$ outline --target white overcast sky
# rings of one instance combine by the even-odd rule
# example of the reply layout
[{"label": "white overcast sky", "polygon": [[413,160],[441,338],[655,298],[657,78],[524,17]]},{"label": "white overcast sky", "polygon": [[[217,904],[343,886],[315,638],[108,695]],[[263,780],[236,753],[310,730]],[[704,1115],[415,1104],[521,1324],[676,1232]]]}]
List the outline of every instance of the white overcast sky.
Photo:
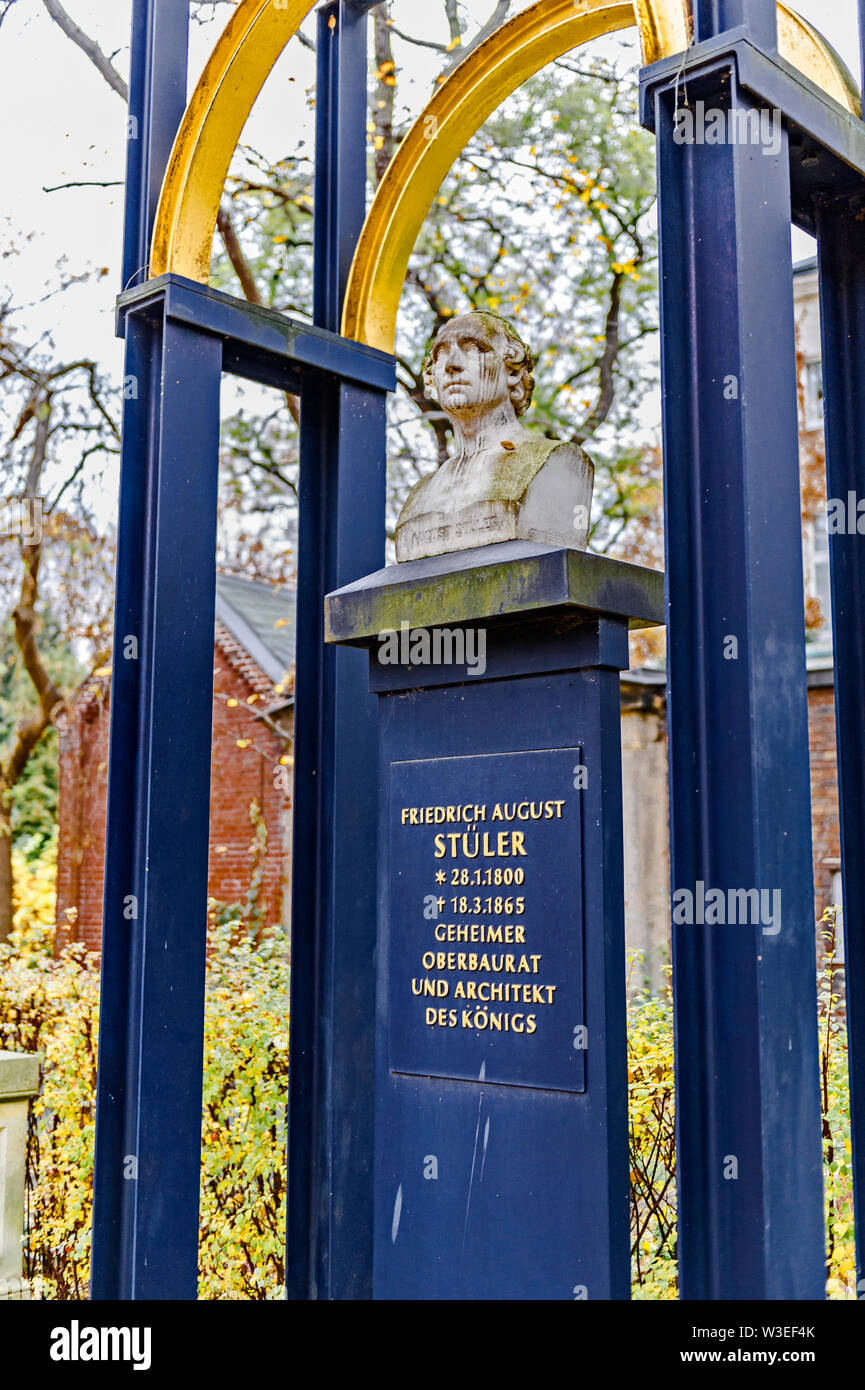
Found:
[{"label": "white overcast sky", "polygon": [[[20,321],[32,332],[52,328],[60,353],[91,355],[120,371],[120,352],[113,336],[113,301],[119,283],[122,189],[72,189],[50,193],[42,190],[71,181],[123,179],[125,152],[125,113],[122,103],[51,21],[40,0],[16,0],[0,31],[0,183],[5,196],[0,218],[0,240],[7,244],[33,234],[30,244],[2,262],[0,277],[9,281],[17,304],[28,306]],[[293,140],[312,136],[305,100],[305,89],[312,76],[311,56],[294,42],[272,76],[246,132],[246,138],[274,155],[292,147],[285,130],[294,131]],[[130,0],[64,0],[70,13],[109,52],[126,75]],[[859,67],[855,0],[799,0],[798,10],[824,33],[858,77]],[[443,38],[442,7],[419,4],[419,0],[395,0],[396,24],[417,30],[419,21],[427,23],[429,37]],[[55,266],[63,257],[72,272],[105,267],[108,274],[57,299],[46,297],[56,281]],[[216,6],[219,21],[203,29],[193,25],[192,75],[196,75],[226,16],[228,7]],[[466,0],[464,10],[481,21],[489,14],[493,0]],[[796,256],[808,254],[808,241],[796,234]],[[416,106],[422,103],[426,81],[417,82]]]}]

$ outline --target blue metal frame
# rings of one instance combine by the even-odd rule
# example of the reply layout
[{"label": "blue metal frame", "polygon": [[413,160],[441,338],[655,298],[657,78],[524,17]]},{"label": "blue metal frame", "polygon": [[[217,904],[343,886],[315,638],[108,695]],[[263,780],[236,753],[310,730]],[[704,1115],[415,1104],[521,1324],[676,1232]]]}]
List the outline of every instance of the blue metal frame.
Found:
[{"label": "blue metal frame", "polygon": [[[366,683],[366,664],[361,653],[326,649],[323,638],[324,598],[329,591],[382,565],[385,551],[386,391],[362,388],[336,375],[318,377],[303,398],[299,492],[298,624],[296,674],[295,836],[293,848],[287,1291],[289,1299],[372,1297],[372,1173],[377,821],[367,793],[376,776],[376,709]],[[315,233],[315,322],[336,333],[348,272],[366,211],[366,4],[340,0],[319,10]]]},{"label": "blue metal frame", "polygon": [[741,26],[746,27],[751,40],[767,51],[776,51],[778,42],[777,23],[777,10],[775,0],[693,0],[694,28],[695,41],[700,42]]},{"label": "blue metal frame", "polygon": [[[361,798],[375,765],[374,707],[361,654],[324,652],[320,625],[325,592],[379,565],[384,555],[385,394],[396,386],[393,358],[336,335],[349,262],[365,215],[366,107],[366,13],[371,4],[343,1],[320,12],[314,328],[170,274],[127,290],[118,304],[118,327],[126,339],[126,381],[118,555],[91,1291],[94,1298],[195,1298],[197,1283],[198,1213],[220,376],[224,369],[302,396],[302,412],[294,906],[294,973],[290,1105],[289,1292],[301,1297],[364,1297],[371,1289],[371,1101],[376,827]],[[188,6],[175,0],[137,0],[133,9],[132,106],[140,139],[130,145],[124,285],[146,264],[158,189],[185,101]],[[337,1111],[354,1122],[354,1144],[333,1131]],[[321,1193],[334,1192],[334,1202],[315,1209]]]},{"label": "blue metal frame", "polygon": [[173,142],[186,106],[189,30],[189,0],[133,0],[128,120],[128,142],[122,283],[123,291],[147,278],[152,232],[161,185]]},{"label": "blue metal frame", "polygon": [[[98,1298],[194,1295],[198,1206],[198,1159],[193,1180],[189,1134],[181,1134],[177,1187],[166,1179],[153,1138],[165,1139],[171,1113],[152,1121],[160,1080],[152,1076],[144,1029],[153,1027],[152,1007],[168,1002],[165,1024],[156,1017],[156,1044],[192,1037],[192,1056],[171,1056],[166,1074],[177,1079],[178,1116],[187,1123],[200,1100],[200,1035],[196,1038],[196,1022],[203,1019],[203,954],[199,966],[186,955],[193,939],[177,937],[170,923],[163,923],[169,968],[162,987],[171,988],[172,972],[193,966],[189,985],[167,1001],[159,999],[160,980],[144,967],[149,907],[161,903],[162,860],[153,895],[146,878],[151,824],[155,849],[162,829],[152,817],[148,791],[155,772],[149,735],[156,733],[155,750],[169,734],[160,688],[166,655],[180,659],[180,673],[194,676],[190,693],[196,694],[198,650],[190,654],[191,673],[186,670],[183,650],[168,654],[154,639],[152,622],[172,611],[162,533],[154,534],[151,523],[177,495],[176,441],[185,441],[185,422],[165,367],[176,362],[180,384],[207,392],[207,361],[193,350],[188,366],[183,359],[181,334],[158,319],[131,317],[125,355],[125,397],[116,588],[97,1105],[91,1295]],[[147,263],[158,188],[184,106],[188,43],[188,4],[182,0],[133,0],[128,174],[122,284],[133,281]],[[207,446],[215,424],[199,416],[202,434],[189,440],[191,461],[203,463],[205,486],[208,473]],[[196,787],[182,788],[178,809],[189,825],[196,825]],[[186,693],[170,719],[195,712],[193,740],[201,738],[200,705],[188,706]],[[152,1214],[162,1209],[172,1230],[163,1260],[159,1257],[163,1233]],[[151,810],[171,819],[175,808],[157,800]],[[194,870],[200,871],[201,845],[192,843]],[[171,1003],[182,1005],[183,1018],[178,1020]],[[217,391],[221,361],[213,362]],[[169,626],[160,638],[177,638]],[[168,390],[161,412],[159,392]]]},{"label": "blue metal frame", "polygon": [[[823,1298],[824,1280],[809,803],[794,341],[789,220],[820,237],[830,493],[844,497],[858,475],[862,402],[856,331],[864,327],[860,224],[865,166],[865,128],[777,56],[773,0],[720,0],[698,7],[698,44],[682,58],[645,69],[641,79],[643,119],[657,134],[661,236],[673,889],[702,880],[709,886],[781,888],[784,924],[778,936],[674,926],[681,1297],[687,1298]],[[859,793],[865,768],[861,711],[854,696],[865,680],[861,633],[865,579],[854,538],[832,539],[838,741],[847,937],[854,1160],[861,1264],[862,1118],[865,1047],[861,985],[865,970],[861,868],[851,859],[863,836]],[[779,108],[784,116],[784,145],[777,159],[743,145],[683,146],[673,140],[673,105],[699,100],[719,109]],[[725,1182],[720,1168],[724,1152],[739,1157],[739,1178]],[[738,636],[738,661],[724,661],[725,636]],[[753,1036],[740,1030],[752,1018]]]},{"label": "blue metal frame", "polygon": [[132,314],[127,323],[127,374],[138,381],[139,398],[125,418],[112,701],[112,745],[104,911],[92,1290],[93,1297],[182,1298],[196,1285],[204,968],[209,817],[210,710],[212,701],[212,624],[199,618],[213,612],[221,342],[159,317],[145,323]]},{"label": "blue metal frame", "polygon": [[[830,534],[834,666],[842,856],[846,1000],[850,1063],[855,1218],[859,1280],[865,1279],[865,1244],[862,1221],[865,1198],[865,854],[865,801],[865,723],[862,711],[862,692],[865,688],[865,556],[861,534]],[[817,230],[818,235],[828,496],[848,502],[851,491],[859,499],[865,498],[865,235],[862,221],[865,187],[860,200],[836,200],[818,209]]]},{"label": "blue metal frame", "polygon": [[[314,329],[171,275],[136,288],[147,261],[156,198],[185,99],[188,38],[187,0],[134,0],[130,141],[120,326],[127,343],[110,766],[93,1237],[93,1298],[196,1297],[219,383],[223,369],[302,395],[287,1294],[298,1299],[372,1296],[375,863],[376,714],[362,651],[324,648],[323,597],[383,563],[386,394],[395,384],[393,359],[337,336],[346,277],[366,208],[366,0],[332,0],[319,11]],[[676,929],[675,948],[682,1297],[821,1297],[823,1253],[805,687],[789,219],[820,236],[830,489],[842,495],[860,479],[862,398],[859,341],[865,328],[860,212],[865,166],[865,128],[778,57],[774,0],[697,0],[697,46],[642,74],[643,120],[657,129],[662,250],[673,884],[782,890],[783,931]],[[865,683],[865,573],[852,537],[832,542],[857,1207],[861,1211],[865,945],[862,871],[853,859],[865,833],[857,798],[865,772],[865,738],[855,696]],[[735,146],[679,147],[672,138],[672,104],[681,92],[742,111],[766,104],[785,112],[784,147],[777,159]],[[724,1155],[738,1158],[738,1179],[723,1178]],[[724,637],[738,637],[737,661],[724,660]]]}]

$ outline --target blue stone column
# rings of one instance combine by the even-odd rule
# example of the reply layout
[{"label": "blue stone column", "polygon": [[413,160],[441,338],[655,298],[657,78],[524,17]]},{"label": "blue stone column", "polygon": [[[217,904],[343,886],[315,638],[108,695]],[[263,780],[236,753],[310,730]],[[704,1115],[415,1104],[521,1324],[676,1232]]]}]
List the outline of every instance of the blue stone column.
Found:
[{"label": "blue stone column", "polygon": [[[667,596],[673,954],[676,1019],[677,1133],[680,1293],[686,1299],[816,1299],[824,1294],[821,1127],[816,1018],[816,930],[814,918],[797,405],[790,235],[791,189],[787,127],[773,150],[737,136],[760,119],[760,102],[738,79],[745,44],[731,54],[717,41],[691,50],[686,76],[661,65],[643,72],[644,117],[656,132],[658,157]],[[685,101],[692,111],[717,112],[727,133],[721,143],[683,138],[679,115]],[[711,912],[696,908],[709,892],[719,895]],[[764,15],[765,6],[750,4],[745,17]],[[759,915],[744,900],[757,894]]]},{"label": "blue stone column", "polygon": [[376,985],[374,1291],[376,1299],[628,1299],[630,1287],[629,1200],[619,672],[628,666],[628,628],[661,622],[663,575],[585,553],[512,542],[387,568],[328,596],[326,641],[368,650],[370,688],[378,695],[379,777],[364,792],[370,815],[379,814]]}]

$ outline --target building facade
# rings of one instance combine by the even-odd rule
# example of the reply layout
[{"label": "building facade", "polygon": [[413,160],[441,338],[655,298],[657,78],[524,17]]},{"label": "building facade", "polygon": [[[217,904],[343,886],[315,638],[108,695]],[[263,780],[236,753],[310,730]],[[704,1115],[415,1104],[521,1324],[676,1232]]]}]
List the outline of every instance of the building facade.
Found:
[{"label": "building facade", "polygon": [[[214,663],[210,839],[208,892],[211,899],[226,908],[238,904],[253,922],[287,922],[291,856],[291,788],[293,772],[293,681],[295,597],[292,589],[273,590],[264,585],[219,575],[217,585]],[[98,950],[101,938],[110,711],[110,677],[90,681],[76,696],[59,721],[59,831],[57,893],[58,948],[72,940]]]},{"label": "building facade", "polygon": [[[807,632],[806,652],[810,742],[815,931],[827,908],[841,905],[840,845],[827,515],[824,466],[819,303],[816,259],[799,264],[794,270],[800,405],[800,463]],[[626,672],[622,680],[623,784],[625,831],[626,936],[629,952],[641,954],[641,961],[632,967],[631,983],[660,987],[670,958],[669,822],[667,796],[667,741],[665,675],[662,663]],[[844,946],[839,933],[840,960]]]},{"label": "building facade", "polygon": [[[289,921],[294,639],[296,597],[292,589],[275,590],[243,579],[218,576],[215,632],[209,895],[220,904],[246,903],[252,886],[266,921]],[[800,377],[803,550],[809,631],[807,649],[815,905],[815,925],[828,907],[840,903],[840,850],[825,484],[823,464],[819,318],[816,262],[805,262],[794,273]],[[626,936],[629,951],[641,957],[632,967],[631,984],[660,987],[670,956],[670,907],[665,674],[661,662],[626,672],[622,680],[622,728]],[[109,734],[109,679],[92,680],[76,697],[60,721],[60,825],[58,871],[58,941],[79,940],[96,949],[100,944]]]}]

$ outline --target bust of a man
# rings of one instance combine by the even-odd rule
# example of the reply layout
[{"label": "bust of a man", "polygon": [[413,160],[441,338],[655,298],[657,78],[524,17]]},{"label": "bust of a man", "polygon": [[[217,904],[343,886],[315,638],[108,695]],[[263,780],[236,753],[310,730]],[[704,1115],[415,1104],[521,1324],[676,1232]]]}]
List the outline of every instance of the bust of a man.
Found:
[{"label": "bust of a man", "polygon": [[396,531],[396,554],[398,563],[518,538],[581,550],[586,548],[594,475],[593,464],[580,447],[539,436],[524,428],[519,419],[530,405],[534,388],[532,353],[507,321],[489,311],[475,311],[454,318],[439,331],[423,369],[427,394],[438,402],[453,426],[453,452],[435,471],[414,486],[400,514]]}]

